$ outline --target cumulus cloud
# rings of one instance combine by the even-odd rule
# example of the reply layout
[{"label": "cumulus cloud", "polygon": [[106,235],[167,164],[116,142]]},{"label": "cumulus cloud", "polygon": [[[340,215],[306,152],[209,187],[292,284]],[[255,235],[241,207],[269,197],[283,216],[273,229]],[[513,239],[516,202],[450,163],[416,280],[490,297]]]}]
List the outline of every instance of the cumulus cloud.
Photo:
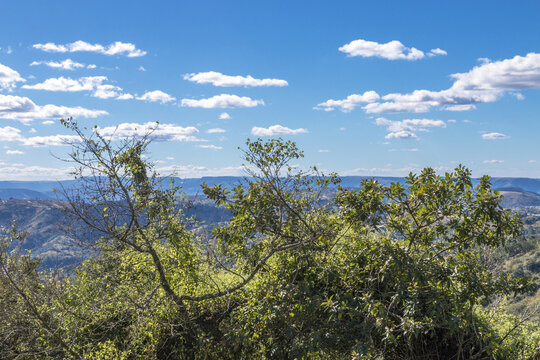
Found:
[{"label": "cumulus cloud", "polygon": [[406,166],[398,168],[392,168],[389,163],[386,167],[360,168],[358,168],[344,171],[340,174],[344,176],[358,175],[381,176],[379,175],[387,176],[402,176],[407,174],[411,172],[417,172],[421,170],[417,167],[413,166]]},{"label": "cumulus cloud", "polygon": [[197,145],[201,148],[216,150],[220,150],[223,149],[221,146],[211,145]]},{"label": "cumulus cloud", "polygon": [[437,127],[446,128],[446,123],[441,120],[423,119],[407,119],[399,121],[392,121],[385,118],[376,118],[376,124],[380,126],[385,126],[388,133],[385,137],[387,139],[415,139],[419,137],[415,134],[420,131],[428,131],[428,128]]},{"label": "cumulus cloud", "polygon": [[125,99],[126,96],[130,96],[130,94],[123,94],[121,93],[122,89],[120,87],[108,84],[104,84],[102,85],[98,85],[95,89],[92,94],[93,97],[95,97],[103,99],[115,98],[120,99],[120,98]]},{"label": "cumulus cloud", "polygon": [[23,82],[26,80],[22,78],[18,72],[2,64],[0,64],[0,89],[10,89],[14,88],[16,83],[19,82]]},{"label": "cumulus cloud", "polygon": [[129,57],[138,57],[146,55],[146,52],[136,48],[135,44],[129,43],[125,43],[117,41],[106,46],[98,44],[91,44],[80,40],[69,44],[55,44],[51,42],[43,44],[34,44],[33,47],[39,50],[50,52],[62,53],[85,52],[93,52],[108,55],[125,55]]},{"label": "cumulus cloud", "polygon": [[510,137],[506,135],[501,133],[496,132],[492,132],[490,133],[486,133],[481,135],[483,140],[500,140],[509,138]]},{"label": "cumulus cloud", "polygon": [[[20,130],[12,127],[7,126],[7,127],[0,128],[0,141],[8,141],[12,142],[16,141],[21,143],[22,145],[36,147],[55,146],[68,145],[73,143],[81,139],[75,135],[59,135],[45,136],[23,137]],[[5,153],[10,154],[23,154],[23,152],[16,150],[9,150]]]},{"label": "cumulus cloud", "polygon": [[72,178],[71,169],[65,168],[53,168],[37,166],[14,166],[13,164],[10,166],[0,166],[0,179],[5,181],[10,180],[32,179],[35,180],[60,180]]},{"label": "cumulus cloud", "polygon": [[133,94],[125,93],[120,95],[115,99],[120,100],[129,100],[134,98]]},{"label": "cumulus cloud", "polygon": [[21,131],[18,129],[13,127],[7,126],[5,127],[0,127],[0,141],[4,141],[8,142],[19,141],[22,139]]},{"label": "cumulus cloud", "polygon": [[447,55],[447,53],[446,51],[439,48],[434,48],[436,49],[432,49],[428,52],[427,56],[431,56],[430,57],[438,55]]},{"label": "cumulus cloud", "polygon": [[166,103],[171,102],[176,100],[176,98],[162,91],[158,90],[153,90],[155,91],[149,91],[138,97],[136,98],[139,100],[154,102]]},{"label": "cumulus cloud", "polygon": [[349,112],[358,106],[362,104],[368,103],[372,103],[380,99],[380,96],[374,91],[367,91],[362,94],[355,94],[349,95],[346,99],[340,100],[335,100],[331,99],[317,105],[313,108],[317,110],[331,111],[337,108],[344,112]]},{"label": "cumulus cloud", "polygon": [[226,94],[220,94],[210,98],[197,100],[193,99],[181,99],[181,106],[185,107],[212,108],[244,108],[255,107],[259,105],[264,105],[264,100],[255,100],[245,96],[241,97],[236,95]]},{"label": "cumulus cloud", "polygon": [[[72,61],[71,59],[67,59],[60,62],[50,61],[35,61],[30,64],[30,66],[45,65],[52,68],[58,69],[69,70],[73,70],[86,67],[85,66],[85,65],[81,63]],[[89,65],[89,68],[91,68],[91,65]]]},{"label": "cumulus cloud", "polygon": [[257,136],[264,136],[287,135],[294,135],[302,133],[307,133],[308,131],[302,128],[295,129],[291,129],[287,127],[280,125],[274,125],[267,128],[261,127],[253,127],[250,134]]},{"label": "cumulus cloud", "polygon": [[205,141],[193,135],[200,132],[197,128],[192,126],[184,127],[171,124],[160,124],[152,122],[142,124],[134,123],[122,123],[117,126],[113,126],[101,128],[97,128],[96,131],[103,136],[112,138],[113,140],[134,137],[146,137],[154,141],[164,142],[177,141]]},{"label": "cumulus cloud", "polygon": [[504,160],[484,160],[483,163],[486,164],[495,164],[504,163]]},{"label": "cumulus cloud", "polygon": [[444,107],[445,110],[452,111],[466,111],[475,110],[476,108],[476,106],[472,104],[468,104],[464,105],[453,105]]},{"label": "cumulus cloud", "polygon": [[74,79],[63,77],[46,79],[44,82],[31,85],[25,85],[22,87],[26,89],[59,92],[73,92],[86,91],[91,92],[91,96],[103,99],[115,98],[120,99],[132,98],[132,95],[122,93],[122,88],[114,85],[102,83],[109,79],[105,76],[92,76],[90,77],[82,77],[78,79]]},{"label": "cumulus cloud", "polygon": [[20,155],[24,154],[24,152],[19,150],[7,150],[6,153],[8,155]]},{"label": "cumulus cloud", "polygon": [[81,107],[71,107],[52,105],[51,104],[40,106],[35,104],[33,101],[26,97],[13,96],[0,94],[0,118],[11,119],[18,120],[22,122],[28,122],[37,119],[55,119],[71,117],[77,118],[81,117],[90,118],[94,118],[109,114],[105,111],[101,110],[92,110]]},{"label": "cumulus cloud", "polygon": [[75,143],[80,141],[79,137],[75,135],[63,135],[57,134],[59,135],[43,136],[38,136],[25,138],[21,140],[22,144],[26,146],[37,147],[64,146],[69,146]]},{"label": "cumulus cloud", "polygon": [[24,85],[23,88],[28,89],[37,90],[41,90],[57,92],[70,92],[89,91],[93,91],[96,87],[100,85],[107,80],[107,76],[92,76],[90,77],[83,77],[79,79],[74,79],[62,77],[56,78],[50,78],[45,80],[44,82],[32,85]]},{"label": "cumulus cloud", "polygon": [[189,164],[190,165],[178,165],[173,165],[161,167],[156,169],[158,173],[164,176],[167,175],[174,174],[182,178],[196,178],[208,176],[237,176],[244,175],[244,166],[229,166],[218,168],[207,168],[207,167]]},{"label": "cumulus cloud", "polygon": [[[339,51],[346,53],[348,56],[377,57],[392,60],[414,60],[423,59],[426,55],[424,52],[413,47],[411,48],[404,46],[401,42],[396,40],[385,43],[377,43],[377,42],[358,39],[346,44],[339,48]],[[446,51],[436,48],[429,51],[427,56],[446,55]]]},{"label": "cumulus cloud", "polygon": [[207,133],[211,134],[216,133],[225,133],[226,131],[225,129],[219,128],[212,128],[207,131]]},{"label": "cumulus cloud", "polygon": [[184,75],[184,79],[188,81],[195,82],[199,84],[211,84],[220,87],[231,87],[238,86],[251,87],[274,86],[282,87],[288,85],[288,82],[284,80],[268,78],[264,79],[256,79],[249,75],[245,76],[235,76],[225,75],[219,72],[210,71],[208,72],[192,73]]},{"label": "cumulus cloud", "polygon": [[42,124],[45,125],[51,125],[55,123],[55,121],[51,120],[45,120],[47,121],[43,121]]},{"label": "cumulus cloud", "polygon": [[219,115],[219,119],[223,120],[230,119],[231,119],[231,117],[228,113],[224,112]]},{"label": "cumulus cloud", "polygon": [[414,139],[418,138],[416,134],[412,132],[404,130],[400,130],[402,131],[397,131],[388,133],[385,137],[387,139]]},{"label": "cumulus cloud", "polygon": [[[506,93],[514,93],[521,90],[540,88],[540,53],[530,53],[525,56],[516,56],[512,58],[493,62],[485,62],[464,73],[457,73],[450,76],[454,79],[453,85],[448,89],[439,91],[423,90],[415,90],[408,94],[390,93],[363,106],[363,110],[367,113],[394,113],[401,112],[420,113],[427,112],[435,108],[454,111],[464,111],[474,109],[477,104],[497,101]],[[331,106],[322,107],[317,107],[329,111],[335,109]],[[343,112],[351,109],[340,107]]]}]

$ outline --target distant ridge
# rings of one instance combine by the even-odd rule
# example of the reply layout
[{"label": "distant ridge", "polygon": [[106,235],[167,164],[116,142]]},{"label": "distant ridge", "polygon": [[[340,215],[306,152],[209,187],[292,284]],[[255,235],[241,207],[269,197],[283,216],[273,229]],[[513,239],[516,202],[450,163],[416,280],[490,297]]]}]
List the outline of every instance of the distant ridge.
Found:
[{"label": "distant ridge", "polygon": [[540,179],[528,178],[522,178],[500,177],[493,177],[492,180],[493,187],[497,189],[502,188],[520,188],[526,191],[533,192],[540,195]]},{"label": "distant ridge", "polygon": [[51,199],[49,196],[41,192],[27,189],[15,188],[17,189],[0,189],[0,199],[3,200],[14,199],[37,200],[42,200]]},{"label": "distant ridge", "polygon": [[[65,180],[60,182],[52,181],[0,181],[0,199],[59,199],[58,194],[54,193],[53,189],[77,187],[77,180]],[[206,182],[209,186],[219,184],[229,188],[237,186],[245,181],[244,177],[236,176],[218,176],[214,177],[190,178],[163,178],[165,187],[173,180],[178,184],[187,195],[202,194],[201,185]],[[540,179],[528,178],[495,177],[491,179],[494,189],[502,189],[517,188],[540,195]],[[384,185],[388,185],[393,182],[404,182],[404,177],[364,176],[342,176],[340,185],[347,188],[358,188],[362,180],[374,178]]]}]

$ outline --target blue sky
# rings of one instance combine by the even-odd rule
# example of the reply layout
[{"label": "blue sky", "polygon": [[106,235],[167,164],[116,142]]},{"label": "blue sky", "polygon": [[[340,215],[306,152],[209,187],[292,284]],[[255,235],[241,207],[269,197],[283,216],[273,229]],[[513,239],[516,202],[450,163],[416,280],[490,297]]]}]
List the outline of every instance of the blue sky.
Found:
[{"label": "blue sky", "polygon": [[98,125],[102,134],[118,138],[145,133],[149,122],[159,121],[149,153],[162,173],[190,177],[242,174],[239,148],[248,138],[280,136],[297,142],[307,155],[300,166],[312,165],[344,175],[403,175],[430,165],[442,172],[462,163],[476,175],[540,177],[540,2],[524,1],[513,5],[507,2],[359,1],[322,2],[312,1],[90,1],[3,1],[0,6],[3,17],[0,27],[0,180],[25,180],[69,178],[67,165],[54,158],[70,151],[64,144],[74,135],[60,125],[59,118],[71,115],[82,125]]}]

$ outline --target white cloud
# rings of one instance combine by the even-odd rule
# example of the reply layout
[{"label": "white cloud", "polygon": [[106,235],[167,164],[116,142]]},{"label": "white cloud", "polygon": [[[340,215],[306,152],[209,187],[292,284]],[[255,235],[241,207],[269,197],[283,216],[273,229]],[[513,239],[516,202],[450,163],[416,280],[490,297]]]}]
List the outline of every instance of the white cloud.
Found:
[{"label": "white cloud", "polygon": [[14,87],[17,82],[23,82],[26,80],[22,78],[18,72],[2,64],[0,64],[0,89],[2,88],[7,89],[11,89]]},{"label": "white cloud", "polygon": [[146,55],[146,52],[136,48],[135,44],[119,42],[118,41],[106,46],[98,44],[91,44],[80,40],[72,43],[63,45],[51,43],[41,44],[34,44],[33,47],[42,51],[63,53],[70,52],[70,53],[77,52],[94,52],[106,55],[125,55],[129,57],[138,57]]},{"label": "white cloud", "polygon": [[105,76],[92,76],[90,77],[82,77],[78,79],[64,78],[66,77],[52,78],[46,79],[44,82],[32,85],[24,85],[22,88],[34,90],[40,90],[58,92],[70,92],[89,91],[93,97],[104,99],[115,98],[124,100],[133,96],[129,94],[122,94],[123,89],[117,86],[109,84],[102,84],[109,79]]},{"label": "white cloud", "polygon": [[23,88],[28,89],[37,90],[41,90],[57,92],[68,92],[89,91],[93,91],[96,87],[100,85],[107,80],[107,76],[93,76],[91,77],[83,77],[79,79],[74,79],[62,77],[56,78],[50,78],[45,80],[44,82],[32,85],[24,85]]},{"label": "white cloud", "polygon": [[122,89],[120,87],[108,84],[104,84],[102,85],[98,85],[92,94],[93,97],[102,98],[100,99],[118,98],[127,96],[130,94],[123,94],[121,93]]},{"label": "white cloud", "polygon": [[20,155],[24,154],[24,152],[19,150],[7,150],[6,153],[8,155]]},{"label": "white cloud", "polygon": [[245,174],[243,166],[230,166],[219,168],[209,168],[202,166],[194,165],[188,164],[190,165],[173,165],[157,168],[157,172],[163,176],[173,174],[182,178],[197,178],[207,176],[239,176]]},{"label": "white cloud", "polygon": [[145,71],[147,70],[142,66],[141,66],[137,69],[140,71],[146,72]]},{"label": "white cloud", "polygon": [[26,138],[22,139],[22,144],[26,146],[37,147],[62,146],[69,146],[76,142],[80,141],[80,137],[75,135],[63,135],[57,134],[59,135],[43,136],[38,136]]},{"label": "white cloud", "polygon": [[166,141],[205,141],[194,136],[200,131],[194,126],[184,127],[171,124],[158,124],[154,122],[143,123],[145,124],[131,123],[122,123],[117,126],[113,126],[102,128],[97,128],[97,130],[102,136],[109,137],[113,139],[120,139],[132,137],[142,137],[146,136],[153,141],[165,142]]},{"label": "white cloud", "polygon": [[344,171],[340,174],[343,176],[360,175],[365,176],[369,175],[370,176],[402,176],[407,174],[411,172],[417,173],[420,169],[415,166],[405,166],[398,168],[387,167],[377,168],[376,167],[370,168],[358,168]]},{"label": "white cloud", "polygon": [[135,97],[131,94],[127,93],[120,95],[115,99],[120,100],[129,100],[134,98]]},{"label": "white cloud", "polygon": [[[369,102],[363,109],[366,113],[392,113],[401,112],[420,113],[430,111],[434,108],[440,108],[444,110],[459,111],[473,110],[477,104],[498,101],[506,92],[514,93],[521,90],[540,88],[540,53],[530,53],[525,56],[516,56],[510,59],[492,62],[486,62],[465,73],[458,73],[450,76],[456,80],[449,89],[439,91],[423,90],[415,90],[409,94],[391,93]],[[321,107],[326,111],[335,110],[332,106]],[[349,111],[350,107],[341,107],[341,111]],[[333,101],[346,103],[346,99]]]},{"label": "white cloud", "polygon": [[51,125],[55,123],[55,121],[51,120],[45,120],[47,121],[43,121],[42,124],[45,125]]},{"label": "white cloud", "polygon": [[484,160],[483,163],[486,164],[495,164],[504,163],[504,160]]},{"label": "white cloud", "polygon": [[37,181],[42,180],[60,180],[72,178],[71,169],[65,168],[53,168],[37,166],[14,166],[13,164],[10,166],[0,166],[0,180],[5,180],[3,181],[11,180],[32,179]]},{"label": "white cloud", "polygon": [[[346,53],[348,56],[377,57],[392,60],[404,59],[405,60],[416,60],[424,58],[426,55],[424,52],[413,47],[411,48],[404,46],[401,42],[396,40],[385,43],[377,43],[377,42],[358,39],[346,44],[339,48],[339,51]],[[428,56],[442,55],[446,55],[446,51],[438,48],[431,50],[428,54]]]},{"label": "white cloud", "polygon": [[509,59],[493,62],[488,62],[474,68],[466,73],[458,73],[450,75],[457,80],[451,88],[466,90],[489,91],[520,90],[536,88],[540,88],[540,54],[534,53],[529,53],[525,57],[519,56]]},{"label": "white cloud", "polygon": [[291,129],[287,127],[280,125],[274,125],[267,128],[259,127],[253,127],[250,134],[257,136],[264,136],[287,135],[294,135],[302,133],[307,133],[307,130],[302,128],[295,129]]},{"label": "white cloud", "polygon": [[[79,140],[79,137],[75,135],[63,135],[41,136],[28,137],[28,138],[23,137],[20,130],[12,127],[7,126],[7,127],[0,128],[0,141],[7,141],[12,142],[16,141],[22,143],[22,145],[35,147],[56,146],[66,145],[70,144]],[[10,154],[23,154],[23,152],[16,150],[9,150],[5,153]]]},{"label": "white cloud", "polygon": [[197,145],[201,148],[217,150],[221,150],[222,148],[221,146],[209,145]]},{"label": "white cloud", "polygon": [[228,113],[224,112],[219,115],[219,119],[223,120],[230,119],[231,119],[231,117]]},{"label": "white cloud", "polygon": [[109,114],[105,111],[101,110],[92,110],[81,107],[69,107],[53,105],[50,104],[42,106],[36,105],[33,101],[26,97],[13,96],[0,94],[0,118],[11,119],[18,120],[22,122],[28,122],[37,119],[56,119],[72,117],[77,118],[81,117],[90,118],[94,118]]},{"label": "white cloud", "polygon": [[491,133],[486,133],[481,135],[483,140],[500,140],[509,138],[510,137],[506,135],[501,133],[493,132]]},{"label": "white cloud", "polygon": [[207,131],[207,133],[211,134],[216,133],[225,133],[226,131],[225,129],[219,128],[212,128]]},{"label": "white cloud", "polygon": [[527,162],[532,163],[536,163],[536,160],[530,160]]},{"label": "white cloud", "polygon": [[193,99],[181,99],[181,106],[186,107],[213,108],[238,108],[255,107],[259,105],[264,105],[264,100],[255,100],[248,97],[241,97],[236,95],[226,94],[220,94],[210,98],[197,100]]},{"label": "white cloud", "polygon": [[380,99],[380,96],[374,91],[367,91],[362,94],[355,94],[349,95],[346,99],[340,100],[335,100],[331,99],[317,105],[314,109],[318,110],[331,111],[339,107],[341,111],[346,112],[352,111],[355,108],[361,104],[374,102]]},{"label": "white cloud", "polygon": [[274,79],[270,78],[264,79],[256,79],[249,75],[247,76],[232,76],[213,71],[194,73],[184,75],[184,79],[188,81],[195,82],[199,84],[211,84],[215,86],[224,87],[244,86],[245,87],[275,86],[281,87],[289,85],[287,81],[279,79]]},{"label": "white cloud", "polygon": [[447,53],[446,51],[439,48],[434,48],[436,49],[431,49],[427,55],[431,57],[433,56],[440,55],[447,55]]},{"label": "white cloud", "polygon": [[476,106],[472,104],[468,104],[464,105],[455,105],[447,106],[443,109],[450,111],[466,111],[475,110],[476,108]]},{"label": "white cloud", "polygon": [[95,69],[97,66],[94,64],[90,64],[86,67],[89,69]]},{"label": "white cloud", "polygon": [[[340,175],[345,176],[357,175],[370,176],[405,176],[411,172],[418,173],[422,171],[422,168],[416,164],[412,164],[400,167],[393,168],[391,164],[386,164],[386,167],[372,168],[358,168],[340,172]],[[438,167],[434,167],[434,170],[439,173],[446,172],[451,169],[443,165]]]},{"label": "white cloud", "polygon": [[3,180],[16,180],[32,178],[37,181],[44,180],[51,180],[55,181],[58,180],[73,179],[72,168],[55,168],[36,166],[30,166],[14,167],[13,165],[0,168],[1,178]]},{"label": "white cloud", "polygon": [[13,127],[7,126],[5,127],[0,127],[0,141],[4,141],[8,142],[19,141],[22,139],[21,131],[18,129]]},{"label": "white cloud", "polygon": [[399,121],[392,121],[385,118],[376,118],[376,125],[385,126],[388,132],[388,134],[384,137],[387,139],[413,139],[418,138],[415,132],[422,131],[428,131],[428,128],[437,127],[445,128],[446,124],[442,120],[420,119],[407,119]]},{"label": "white cloud", "polygon": [[141,96],[137,97],[138,101],[139,100],[154,102],[166,103],[171,102],[176,100],[176,98],[166,93],[159,90],[154,90],[156,91],[150,91],[146,92]]},{"label": "white cloud", "polygon": [[326,149],[319,149],[318,152],[321,153],[327,153],[330,151]]},{"label": "white cloud", "polygon": [[396,131],[388,133],[385,137],[387,139],[414,139],[418,138],[416,134],[410,131],[402,130],[398,131]]},{"label": "white cloud", "polygon": [[80,68],[84,68],[85,66],[84,64],[77,62],[75,62],[70,59],[67,59],[60,62],[50,61],[35,61],[30,64],[30,66],[45,65],[52,68],[67,70],[74,70]]}]

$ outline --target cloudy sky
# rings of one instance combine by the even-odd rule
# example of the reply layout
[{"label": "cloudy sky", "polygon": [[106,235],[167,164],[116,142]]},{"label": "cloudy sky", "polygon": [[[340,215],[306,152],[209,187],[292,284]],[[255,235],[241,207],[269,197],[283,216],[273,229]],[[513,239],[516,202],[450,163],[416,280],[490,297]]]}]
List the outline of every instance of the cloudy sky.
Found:
[{"label": "cloudy sky", "polygon": [[115,139],[143,134],[153,129],[150,156],[162,173],[190,177],[242,174],[239,148],[250,138],[282,137],[297,142],[307,155],[301,166],[313,165],[345,175],[403,175],[429,165],[442,172],[463,163],[476,175],[540,177],[540,5],[537,1],[511,2],[465,1],[440,2],[428,1],[349,1],[329,2],[307,1],[66,1],[23,0],[1,2],[0,33],[0,181],[68,178],[66,164],[56,159],[70,150],[65,144],[75,138],[58,120],[72,115],[81,125],[98,126],[98,131]]}]

